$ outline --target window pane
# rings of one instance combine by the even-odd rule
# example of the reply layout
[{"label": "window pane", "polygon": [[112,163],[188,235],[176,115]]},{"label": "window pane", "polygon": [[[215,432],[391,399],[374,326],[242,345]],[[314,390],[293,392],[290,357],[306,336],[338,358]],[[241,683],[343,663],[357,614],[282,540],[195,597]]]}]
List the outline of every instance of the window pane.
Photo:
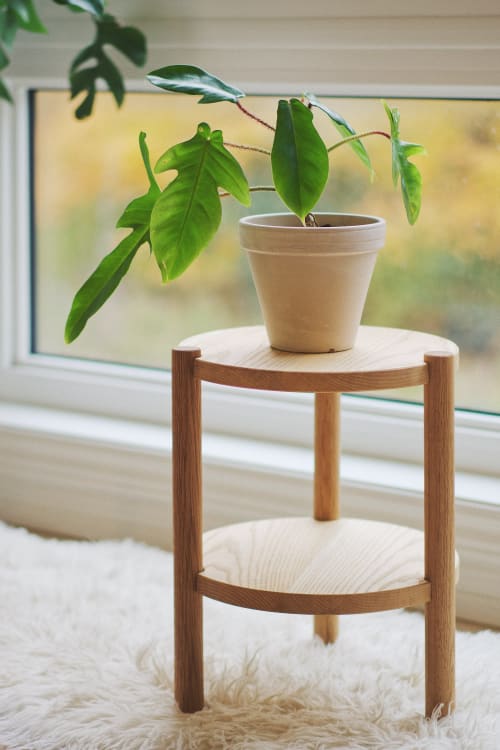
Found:
[{"label": "window pane", "polygon": [[[195,98],[157,94],[129,94],[122,110],[117,111],[107,94],[101,94],[96,116],[85,122],[76,122],[66,92],[40,92],[35,93],[34,146],[35,263],[34,299],[35,319],[34,351],[168,368],[170,348],[183,338],[200,330],[261,322],[248,267],[238,247],[237,217],[249,212],[230,198],[224,200],[223,226],[212,243],[180,280],[162,286],[156,264],[144,246],[112,300],[90,321],[78,341],[67,347],[63,341],[64,322],[75,292],[99,261],[130,230],[113,230],[114,223],[128,200],[145,192],[146,184],[137,143],[138,132],[146,130],[153,163],[171,143],[192,137],[197,123],[205,118],[213,128],[223,127],[225,140],[270,147],[270,133],[246,118],[232,104],[197,106]],[[500,188],[499,103],[485,101],[399,100],[403,138],[425,144],[429,156],[416,158],[424,178],[424,201],[421,216],[414,228],[408,227],[400,197],[391,184],[389,145],[385,139],[375,137],[365,140],[377,174],[374,183],[348,147],[331,155],[332,175],[319,209],[369,213],[386,217],[388,226],[387,244],[378,259],[364,317],[364,323],[424,330],[454,339],[462,349],[457,401],[464,408],[500,412]],[[368,99],[324,100],[345,116],[358,131],[387,127],[380,101]],[[270,184],[268,159],[254,153],[237,152],[247,167],[253,184]],[[284,210],[279,200],[271,193],[253,193],[252,213]],[[274,119],[275,98],[248,97],[246,106],[266,119]],[[315,117],[328,144],[338,139],[327,118]],[[158,177],[164,186],[165,174]]]}]

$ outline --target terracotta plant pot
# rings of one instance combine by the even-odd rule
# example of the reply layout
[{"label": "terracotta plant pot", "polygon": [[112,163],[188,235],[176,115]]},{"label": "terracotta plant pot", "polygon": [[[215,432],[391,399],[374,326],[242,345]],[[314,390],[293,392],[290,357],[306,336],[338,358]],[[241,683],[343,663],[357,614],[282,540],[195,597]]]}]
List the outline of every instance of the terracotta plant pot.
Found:
[{"label": "terracotta plant pot", "polygon": [[280,350],[305,353],[315,353],[346,350],[353,347],[378,251],[385,243],[385,221],[378,217],[362,215],[319,213],[315,215],[319,227],[301,227],[299,220],[293,214],[267,214],[247,217],[240,220],[240,237],[242,248],[247,252],[255,285],[271,346]]}]

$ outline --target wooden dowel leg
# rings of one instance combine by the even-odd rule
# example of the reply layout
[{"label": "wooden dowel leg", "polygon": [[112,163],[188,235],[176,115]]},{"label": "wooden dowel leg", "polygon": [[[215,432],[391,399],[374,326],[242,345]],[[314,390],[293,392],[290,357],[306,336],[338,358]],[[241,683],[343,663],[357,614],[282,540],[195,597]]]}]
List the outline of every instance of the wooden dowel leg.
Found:
[{"label": "wooden dowel leg", "polygon": [[433,352],[425,355],[429,376],[428,384],[424,388],[424,441],[425,463],[424,481],[425,545],[425,576],[431,583],[431,601],[426,604],[425,621],[426,656],[425,660],[426,678],[426,716],[430,717],[436,707],[442,705],[442,715],[446,715],[454,709],[455,693],[455,560],[454,505],[454,371],[455,363],[453,355],[443,352]]},{"label": "wooden dowel leg", "polygon": [[[315,436],[314,440],[315,452],[314,497],[314,518],[321,521],[338,519],[340,510],[339,495],[340,480],[339,476],[340,468],[340,393],[316,393],[315,398]],[[338,635],[338,615],[315,615],[314,620],[314,633],[320,637],[325,643],[331,643],[335,641]]]},{"label": "wooden dowel leg", "polygon": [[194,712],[200,710],[204,704],[203,683],[202,597],[196,590],[196,577],[202,568],[202,506],[201,483],[201,393],[200,382],[194,375],[195,359],[200,356],[200,349],[178,347],[172,351],[172,442],[173,478],[173,532],[174,554],[174,637],[175,641],[174,666],[175,698],[182,712]]}]

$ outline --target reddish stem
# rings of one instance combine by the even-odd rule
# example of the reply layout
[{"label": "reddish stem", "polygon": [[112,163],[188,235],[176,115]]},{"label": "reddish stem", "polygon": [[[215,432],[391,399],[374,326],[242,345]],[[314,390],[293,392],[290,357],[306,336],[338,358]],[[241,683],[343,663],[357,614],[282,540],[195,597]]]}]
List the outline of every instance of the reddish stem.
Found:
[{"label": "reddish stem", "polygon": [[381,135],[385,137],[389,140],[391,140],[391,135],[384,131],[380,131],[376,130],[371,132],[373,133],[371,134],[376,134]]},{"label": "reddish stem", "polygon": [[245,108],[242,105],[238,100],[235,105],[246,115],[252,119],[258,122],[265,127],[275,132],[275,128],[266,122],[250,112]]}]

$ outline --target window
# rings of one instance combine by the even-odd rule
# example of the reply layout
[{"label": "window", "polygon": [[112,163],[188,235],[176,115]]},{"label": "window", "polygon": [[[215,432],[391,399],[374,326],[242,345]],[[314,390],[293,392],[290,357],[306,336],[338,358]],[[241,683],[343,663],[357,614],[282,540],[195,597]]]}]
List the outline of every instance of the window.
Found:
[{"label": "window", "polygon": [[[248,92],[296,94],[298,90],[314,90],[316,94],[356,97],[429,97],[447,99],[449,108],[474,107],[489,107],[488,122],[500,96],[498,57],[499,14],[489,0],[478,0],[474,8],[446,0],[436,9],[434,3],[422,2],[418,9],[393,2],[377,3],[368,17],[359,4],[343,1],[333,6],[320,2],[311,3],[306,12],[296,0],[271,4],[258,0],[244,9],[225,0],[216,0],[208,9],[195,3],[141,4],[124,0],[119,12],[143,29],[150,41],[150,69],[184,59],[231,79]],[[62,345],[62,327],[72,293],[101,256],[113,246],[109,216],[102,221],[108,233],[95,239],[96,256],[84,265],[68,263],[74,275],[63,292],[52,277],[45,288],[40,275],[50,260],[52,242],[60,228],[44,226],[36,249],[39,262],[32,285],[29,255],[29,185],[27,88],[37,88],[39,116],[43,107],[42,98],[65,85],[66,64],[80,47],[85,30],[80,24],[71,24],[66,12],[53,3],[44,9],[52,34],[20,36],[17,54],[9,71],[16,107],[0,106],[1,316],[0,356],[0,397],[12,401],[162,423],[169,419],[166,371],[112,364],[124,360],[166,366],[170,344],[182,337],[185,331],[161,324],[149,334],[159,336],[159,345],[146,347],[142,354],[118,351],[120,315],[108,307],[90,322],[104,331],[111,326],[105,351],[78,352],[110,359],[109,364],[76,358],[77,348],[64,348],[64,358],[57,353]],[[460,307],[444,320],[432,319],[452,338],[463,337],[465,325],[479,318],[475,331],[487,326],[481,337],[481,354],[487,352],[488,368],[481,366],[481,388],[458,396],[463,407],[494,410],[498,360],[498,334],[493,334],[498,269],[492,256],[478,258],[479,250],[469,245],[459,260],[431,275],[435,279],[451,273],[466,298],[469,313],[464,323]],[[205,416],[206,429],[301,444],[310,441],[309,411],[303,400],[284,396],[281,403],[260,393],[247,400],[240,394],[229,397],[213,388]],[[408,448],[416,442],[404,431],[421,425],[420,408],[352,397],[346,405],[345,450],[417,461],[420,457]],[[499,436],[498,418],[479,412],[459,413],[458,457],[461,468],[496,474]],[[406,281],[402,255],[397,277],[389,261],[392,256],[388,249],[380,257],[368,304],[367,319],[380,324],[377,288]],[[139,168],[135,138],[143,123],[134,121],[131,134],[125,137],[126,111],[117,113],[115,140],[124,139],[133,153],[124,178],[117,177],[115,194],[133,187],[130,169]],[[161,308],[181,290],[181,283],[192,284],[206,262],[209,270],[226,260],[219,251],[198,260],[191,277],[167,290],[154,281],[150,287]],[[485,278],[479,308],[467,282],[472,265],[480,265]],[[420,304],[391,310],[391,319],[405,325],[418,325],[410,313]],[[138,294],[139,267],[120,294],[127,302]],[[426,124],[405,132],[430,147]],[[207,119],[211,108],[202,109],[191,101],[190,134],[202,111]],[[246,284],[245,265],[234,242],[230,251]],[[31,291],[35,289],[36,325],[32,331],[28,305]],[[360,172],[359,183],[368,198],[379,195]],[[221,323],[208,307],[203,314],[203,328]],[[98,128],[109,115],[103,101],[93,122]],[[247,321],[255,314],[254,300],[238,310]],[[348,117],[360,128],[359,101],[345,102],[356,109]],[[162,133],[155,148],[154,133],[148,133],[153,154],[168,140]],[[424,213],[431,208],[432,189],[427,178]],[[50,313],[50,297],[61,294],[59,312]],[[415,243],[425,230],[421,221],[415,230],[407,230]],[[77,143],[89,141],[69,115],[67,125],[78,127]],[[166,95],[158,94],[154,100],[162,113],[166,108]],[[498,157],[498,151],[483,143],[478,152]],[[499,221],[492,185],[490,216]],[[457,181],[449,178],[446,188],[454,199]],[[431,171],[435,153],[429,160],[419,159],[423,169]],[[397,196],[390,192],[398,207],[390,215],[403,217]],[[67,189],[78,183],[70,166]],[[135,78],[135,88],[145,90],[143,79]],[[431,257],[444,262],[441,247]],[[114,219],[113,195],[106,195]],[[482,387],[490,372],[493,387]],[[150,294],[145,310],[154,311]],[[441,105],[430,101],[426,113]],[[120,193],[118,212],[127,197]],[[381,180],[387,172],[376,164]],[[390,427],[380,440],[380,427]],[[378,213],[388,214],[385,203]],[[276,410],[280,419],[268,418]],[[441,168],[438,179],[448,176]],[[473,131],[484,136],[484,127]],[[424,301],[432,309],[432,298]]]},{"label": "window", "polygon": [[[268,132],[249,121],[232,104],[198,106],[194,97],[140,93],[130,94],[123,110],[117,113],[108,95],[102,95],[97,116],[83,123],[73,119],[66,92],[38,90],[32,97],[35,190],[33,352],[119,362],[141,366],[169,367],[169,350],[187,335],[212,328],[259,323],[260,317],[247,264],[238,247],[237,218],[247,212],[230,197],[225,201],[223,230],[182,279],[164,287],[155,264],[145,246],[112,301],[96,314],[76,343],[64,346],[63,326],[74,292],[126,229],[113,233],[113,224],[127,201],[143,192],[146,182],[137,144],[138,131],[146,129],[153,163],[170,144],[191,137],[198,122],[205,119],[214,127],[222,127],[227,141],[270,146]],[[425,144],[430,156],[417,158],[425,182],[422,215],[414,228],[408,227],[399,193],[391,185],[389,143],[375,136],[366,141],[377,175],[374,183],[347,147],[331,155],[332,177],[319,209],[382,214],[388,221],[387,245],[378,258],[363,322],[428,331],[456,340],[462,350],[457,402],[462,408],[492,412],[500,411],[500,229],[498,172],[500,165],[500,101],[421,99],[391,99],[401,111],[403,137]],[[335,99],[328,105],[342,113],[359,132],[373,127],[388,128],[379,99]],[[268,160],[253,153],[244,158],[255,184],[270,184]],[[251,213],[285,210],[279,199],[268,193],[254,194]],[[249,97],[248,108],[273,121],[276,97]],[[328,143],[338,138],[329,120],[315,117]],[[410,400],[421,397],[417,391],[406,394]]]}]

